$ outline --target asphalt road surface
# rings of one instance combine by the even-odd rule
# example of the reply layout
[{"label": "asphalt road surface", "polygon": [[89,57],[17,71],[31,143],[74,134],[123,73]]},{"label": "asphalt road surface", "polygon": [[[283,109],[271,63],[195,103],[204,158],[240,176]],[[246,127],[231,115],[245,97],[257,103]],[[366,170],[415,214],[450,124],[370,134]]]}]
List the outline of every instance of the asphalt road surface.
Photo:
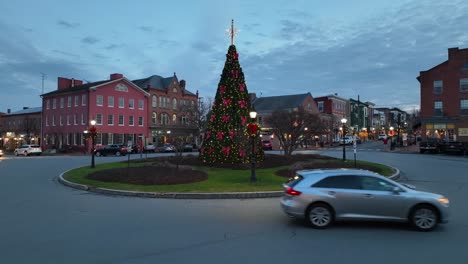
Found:
[{"label": "asphalt road surface", "polygon": [[[357,152],[357,158],[395,166],[401,170],[402,181],[415,185],[420,189],[441,193],[451,200],[452,221],[429,233],[414,232],[405,224],[373,223],[339,223],[326,230],[315,230],[285,216],[280,209],[279,198],[238,200],[178,200],[106,196],[69,188],[57,182],[57,176],[62,172],[75,167],[89,164],[90,157],[74,156],[6,157],[0,158],[0,263],[236,263],[373,263],[465,263],[468,258],[468,157],[410,154],[399,154],[368,150]],[[127,157],[100,157],[96,162],[123,160]],[[332,156],[341,157],[340,148],[322,152]]]}]

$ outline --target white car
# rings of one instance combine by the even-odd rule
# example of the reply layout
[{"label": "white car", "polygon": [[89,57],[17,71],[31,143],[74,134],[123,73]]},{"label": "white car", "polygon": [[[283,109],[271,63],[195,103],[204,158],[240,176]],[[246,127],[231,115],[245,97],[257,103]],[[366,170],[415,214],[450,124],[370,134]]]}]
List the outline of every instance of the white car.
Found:
[{"label": "white car", "polygon": [[382,134],[379,134],[378,140],[387,140],[388,136],[384,133],[380,133]]},{"label": "white car", "polygon": [[28,145],[23,145],[15,150],[14,153],[17,156],[22,155],[26,156],[33,155],[41,155],[42,153],[41,147],[38,145],[30,144],[26,144]]},{"label": "white car", "polygon": [[341,139],[339,144],[342,145],[343,145],[344,142],[345,145],[349,145],[353,144],[354,140],[355,139],[351,136],[346,136],[344,137],[344,141],[343,143],[343,139]]}]

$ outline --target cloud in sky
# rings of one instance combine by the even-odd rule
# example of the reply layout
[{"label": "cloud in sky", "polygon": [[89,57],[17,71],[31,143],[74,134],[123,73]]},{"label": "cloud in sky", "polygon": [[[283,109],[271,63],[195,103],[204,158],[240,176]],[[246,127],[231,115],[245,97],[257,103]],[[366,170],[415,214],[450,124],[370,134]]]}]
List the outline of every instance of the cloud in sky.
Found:
[{"label": "cloud in sky", "polygon": [[[234,18],[239,31],[236,43],[249,91],[266,96],[311,92],[314,97],[335,93],[345,98],[355,98],[360,95],[361,100],[374,102],[377,106],[394,106],[410,109],[419,105],[419,84],[416,79],[420,71],[426,70],[446,60],[448,47],[468,48],[468,19],[468,2],[461,0],[437,1],[396,0],[383,5],[377,1],[359,0],[350,4],[346,1],[332,0],[322,3],[278,1],[240,2],[220,4],[214,1],[206,0],[180,8],[175,2],[157,6],[161,10],[177,10],[176,18],[169,12],[151,13],[157,5],[149,0],[143,13],[134,16],[128,12],[131,3],[119,3],[112,11],[104,4],[93,4],[93,9],[70,19],[63,17],[63,9],[84,6],[88,0],[68,6],[64,4],[51,5],[49,0],[37,7],[36,13],[24,14],[20,20],[14,13],[24,12],[17,3],[8,3],[4,18],[0,18],[0,47],[0,97],[8,99],[0,101],[0,111],[40,105],[41,72],[47,73],[46,92],[55,89],[57,76],[94,81],[106,79],[110,73],[120,72],[130,79],[142,78],[155,74],[170,77],[175,71],[179,78],[187,81],[188,89],[205,97],[214,97],[230,41],[223,31],[230,26],[230,19]],[[36,17],[42,6],[51,11],[46,16]]]},{"label": "cloud in sky", "polygon": [[75,28],[79,26],[79,23],[77,23],[69,22],[64,20],[60,20],[56,23],[59,25],[63,27],[68,28],[70,29]]},{"label": "cloud in sky", "polygon": [[81,41],[86,44],[91,44],[91,45],[96,43],[100,41],[100,40],[94,37],[90,36],[83,38]]}]

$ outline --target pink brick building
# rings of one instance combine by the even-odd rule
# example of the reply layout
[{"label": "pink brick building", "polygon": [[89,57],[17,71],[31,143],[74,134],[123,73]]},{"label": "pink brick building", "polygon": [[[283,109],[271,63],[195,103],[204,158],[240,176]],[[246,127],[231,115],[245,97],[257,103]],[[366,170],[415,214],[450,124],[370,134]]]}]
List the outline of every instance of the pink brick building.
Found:
[{"label": "pink brick building", "polygon": [[110,74],[110,79],[91,83],[83,83],[83,81],[58,77],[58,90],[41,95],[43,102],[42,110],[43,114],[42,123],[43,147],[61,149],[70,146],[82,146],[89,150],[90,146],[83,137],[83,132],[89,128],[91,120],[96,120],[96,126],[98,134],[96,140],[96,145],[117,144],[137,144],[141,146],[142,140],[148,137],[148,100],[150,94],[127,79],[121,74]]}]

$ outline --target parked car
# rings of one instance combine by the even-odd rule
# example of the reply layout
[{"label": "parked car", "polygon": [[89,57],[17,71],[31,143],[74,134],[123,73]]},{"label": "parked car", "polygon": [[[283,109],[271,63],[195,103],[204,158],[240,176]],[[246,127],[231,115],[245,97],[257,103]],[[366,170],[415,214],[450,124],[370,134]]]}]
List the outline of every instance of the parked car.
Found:
[{"label": "parked car", "polygon": [[99,157],[100,156],[112,155],[121,156],[121,155],[124,156],[127,154],[127,147],[123,145],[115,144],[109,144],[111,145],[106,145],[102,148],[98,149],[95,150],[95,155]]},{"label": "parked car", "polygon": [[20,147],[15,149],[14,154],[17,156],[22,155],[26,156],[33,155],[40,155],[42,154],[42,150],[40,146],[39,145],[31,144],[25,144],[27,145],[23,145]]},{"label": "parked car", "polygon": [[164,145],[158,148],[159,150],[159,152],[167,153],[168,152],[175,152],[175,148],[172,144],[166,143]]},{"label": "parked car", "polygon": [[421,141],[419,144],[420,153],[428,152],[435,153],[439,153],[441,150],[441,143],[439,139],[433,138],[427,138],[426,141]]},{"label": "parked car", "polygon": [[361,138],[359,136],[355,136],[354,138],[354,142],[356,142],[356,144],[361,144],[362,142]]},{"label": "parked car", "polygon": [[138,146],[135,145],[131,146],[133,145],[129,145],[125,148],[127,148],[127,153],[136,154],[134,153],[139,153],[139,149]]},{"label": "parked car", "polygon": [[447,142],[445,142],[441,144],[441,152],[449,154],[450,153],[458,154],[461,155],[465,155],[467,152],[468,148],[468,144],[465,145],[463,142],[451,141]]},{"label": "parked car", "polygon": [[345,136],[344,141],[342,140],[344,139],[341,139],[339,144],[341,145],[346,144],[344,145],[349,145],[353,144],[354,140],[355,139],[351,136]]},{"label": "parked car", "polygon": [[308,170],[298,171],[294,177],[284,184],[285,193],[281,200],[282,209],[287,215],[304,219],[314,228],[325,228],[331,225],[334,221],[345,220],[376,220],[410,222],[418,231],[432,231],[438,224],[447,222],[449,215],[449,200],[442,195],[414,190],[413,186],[401,184],[373,172],[354,169],[333,169],[331,170]]},{"label": "parked car", "polygon": [[378,139],[379,140],[387,140],[388,138],[387,134],[383,133],[380,133]]},{"label": "parked car", "polygon": [[144,151],[147,152],[154,152],[156,151],[156,147],[153,143],[149,143],[144,147]]},{"label": "parked car", "polygon": [[190,144],[186,144],[182,146],[182,151],[185,152],[193,152],[194,148],[194,145]]},{"label": "parked car", "polygon": [[262,142],[262,146],[263,150],[272,150],[272,144],[270,140],[263,140]]}]

